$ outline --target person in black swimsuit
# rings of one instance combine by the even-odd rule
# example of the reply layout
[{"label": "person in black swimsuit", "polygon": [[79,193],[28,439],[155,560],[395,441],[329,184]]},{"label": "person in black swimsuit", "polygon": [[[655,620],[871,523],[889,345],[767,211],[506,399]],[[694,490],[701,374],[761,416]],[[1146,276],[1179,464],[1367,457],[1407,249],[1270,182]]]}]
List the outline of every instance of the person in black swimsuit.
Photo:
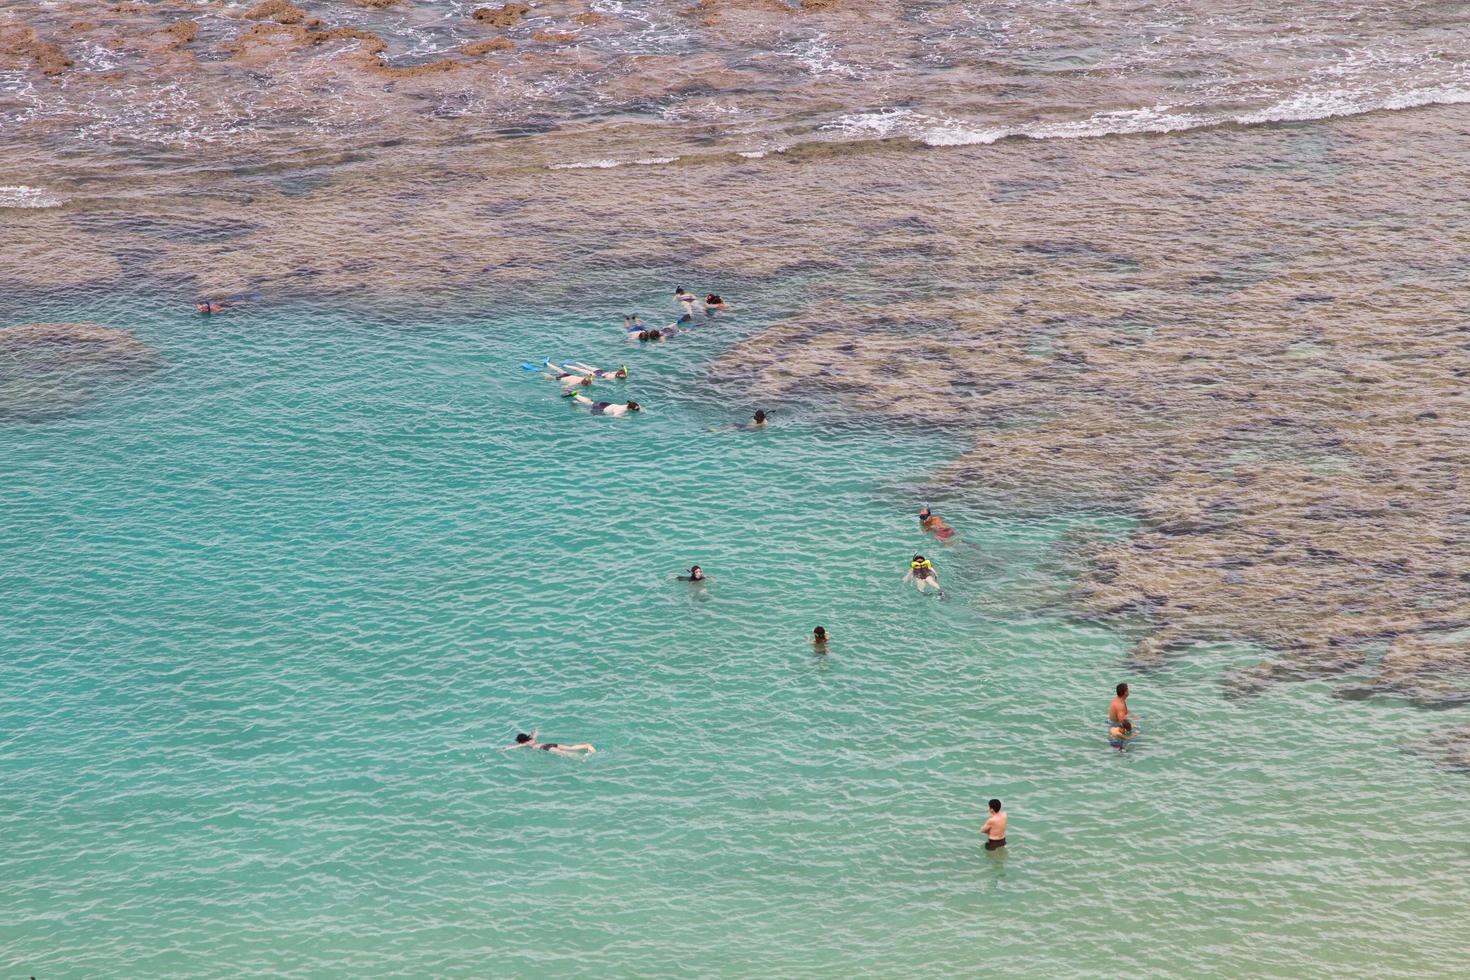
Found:
[{"label": "person in black swimsuit", "polygon": [[512,749],[523,748],[537,749],[561,755],[575,755],[579,753],[593,753],[597,750],[589,743],[582,743],[567,745],[556,743],[542,743],[535,740],[539,729],[529,734],[523,733],[517,734],[514,744],[505,747],[500,751],[508,751]]}]

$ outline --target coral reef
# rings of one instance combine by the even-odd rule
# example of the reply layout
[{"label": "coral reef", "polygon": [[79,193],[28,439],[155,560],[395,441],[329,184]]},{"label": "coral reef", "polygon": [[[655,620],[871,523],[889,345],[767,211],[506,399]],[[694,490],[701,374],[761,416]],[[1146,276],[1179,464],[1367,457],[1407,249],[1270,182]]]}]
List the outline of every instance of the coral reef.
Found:
[{"label": "coral reef", "polygon": [[135,376],[160,365],[157,353],[130,332],[88,323],[36,323],[0,328],[0,421],[40,421],[64,416],[85,405],[109,379]]}]

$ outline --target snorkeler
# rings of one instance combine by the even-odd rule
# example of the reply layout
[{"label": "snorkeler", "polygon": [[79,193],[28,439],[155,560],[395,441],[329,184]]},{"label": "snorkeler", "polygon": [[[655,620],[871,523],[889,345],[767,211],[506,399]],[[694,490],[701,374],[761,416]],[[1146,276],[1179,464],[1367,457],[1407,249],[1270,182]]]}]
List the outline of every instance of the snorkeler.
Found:
[{"label": "snorkeler", "polygon": [[589,407],[590,415],[605,415],[619,419],[629,413],[635,413],[641,411],[641,407],[635,400],[624,403],[614,403],[602,401],[594,401],[579,392],[569,391],[568,395],[579,404]]},{"label": "snorkeler", "polygon": [[686,315],[693,317],[694,305],[697,301],[697,297],[683,289],[683,287],[676,287],[673,298],[676,303],[682,305]]},{"label": "snorkeler", "polygon": [[1125,751],[1126,743],[1137,735],[1131,721],[1125,719],[1109,729],[1109,745],[1120,752]]},{"label": "snorkeler", "polygon": [[262,295],[258,292],[248,291],[231,295],[221,300],[202,299],[196,303],[196,311],[201,314],[209,315],[223,312],[233,308],[239,304],[260,299]]},{"label": "snorkeler", "polygon": [[1006,846],[1006,833],[1008,822],[1008,815],[1002,812],[1002,805],[1000,799],[991,799],[988,803],[990,814],[980,830],[986,837],[985,850],[992,851]]},{"label": "snorkeler", "polygon": [[628,370],[626,366],[621,366],[617,369],[610,371],[598,368],[579,362],[568,362],[561,367],[565,370],[599,380],[622,380],[628,378]]},{"label": "snorkeler", "polygon": [[539,730],[533,730],[530,734],[522,733],[516,734],[515,743],[501,749],[502,752],[520,748],[537,749],[560,755],[570,756],[579,753],[595,753],[596,749],[589,743],[581,743],[566,745],[552,742],[542,743],[535,740]]},{"label": "snorkeler", "polygon": [[756,429],[765,428],[767,425],[767,417],[765,411],[757,409],[753,415],[750,421],[746,423],[745,428]]},{"label": "snorkeler", "polygon": [[919,513],[920,526],[924,532],[934,534],[940,541],[946,545],[950,543],[956,532],[954,528],[946,524],[943,519],[933,514],[929,506],[925,505]]},{"label": "snorkeler", "polygon": [[560,383],[568,390],[576,386],[590,386],[594,380],[592,375],[585,375],[581,373],[568,371],[554,366],[548,358],[544,363],[546,370],[542,372],[542,376]]},{"label": "snorkeler", "polygon": [[687,574],[683,574],[676,576],[677,580],[693,583],[703,583],[707,578],[699,565],[693,565]]},{"label": "snorkeler", "polygon": [[705,297],[705,313],[707,317],[713,318],[717,312],[726,310],[731,307],[717,294],[711,293]]},{"label": "snorkeler", "polygon": [[828,652],[827,645],[829,637],[824,627],[820,625],[813,628],[812,641],[814,652],[824,654]]},{"label": "snorkeler", "polygon": [[916,554],[911,561],[909,569],[904,578],[905,582],[913,580],[918,591],[923,593],[931,584],[942,597],[943,591],[938,580],[936,572],[931,562],[923,556]]}]

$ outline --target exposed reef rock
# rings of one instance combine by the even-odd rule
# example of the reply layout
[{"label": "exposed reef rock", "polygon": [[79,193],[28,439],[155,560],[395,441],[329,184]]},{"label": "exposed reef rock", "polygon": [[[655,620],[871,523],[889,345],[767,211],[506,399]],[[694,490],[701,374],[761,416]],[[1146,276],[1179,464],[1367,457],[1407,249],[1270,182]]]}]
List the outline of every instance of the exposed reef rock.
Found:
[{"label": "exposed reef rock", "polygon": [[484,7],[476,9],[472,15],[474,20],[491,26],[504,28],[512,26],[519,22],[532,9],[525,3],[511,2],[499,7]]},{"label": "exposed reef rock", "polygon": [[117,378],[124,378],[148,371],[160,365],[157,353],[130,332],[87,323],[34,323],[0,329],[0,421],[35,421],[67,416],[91,400],[98,388]]},{"label": "exposed reef rock", "polygon": [[511,39],[504,37],[497,37],[467,44],[460,49],[463,54],[470,56],[477,56],[492,52],[513,50],[516,44]]},{"label": "exposed reef rock", "polygon": [[306,12],[285,0],[264,0],[244,13],[244,17],[253,20],[270,20],[283,25],[299,24],[306,19]]},{"label": "exposed reef rock", "polygon": [[46,76],[57,76],[73,65],[73,61],[58,44],[40,39],[31,27],[21,24],[0,24],[0,66],[9,63],[32,66]]}]

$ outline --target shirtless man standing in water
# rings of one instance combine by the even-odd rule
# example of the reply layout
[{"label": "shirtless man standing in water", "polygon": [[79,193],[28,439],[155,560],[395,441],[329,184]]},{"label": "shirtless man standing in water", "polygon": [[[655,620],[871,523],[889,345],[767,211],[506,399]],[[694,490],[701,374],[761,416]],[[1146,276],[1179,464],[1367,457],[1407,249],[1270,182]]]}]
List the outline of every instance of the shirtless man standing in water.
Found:
[{"label": "shirtless man standing in water", "polygon": [[990,799],[989,804],[990,816],[982,826],[981,830],[987,837],[985,848],[988,852],[1007,846],[1005,837],[1008,821],[1008,815],[1002,812],[1000,799]]},{"label": "shirtless man standing in water", "polygon": [[1130,690],[1126,683],[1121,683],[1116,686],[1115,696],[1110,705],[1108,713],[1108,720],[1111,725],[1116,725],[1130,718],[1127,706],[1127,698]]}]

